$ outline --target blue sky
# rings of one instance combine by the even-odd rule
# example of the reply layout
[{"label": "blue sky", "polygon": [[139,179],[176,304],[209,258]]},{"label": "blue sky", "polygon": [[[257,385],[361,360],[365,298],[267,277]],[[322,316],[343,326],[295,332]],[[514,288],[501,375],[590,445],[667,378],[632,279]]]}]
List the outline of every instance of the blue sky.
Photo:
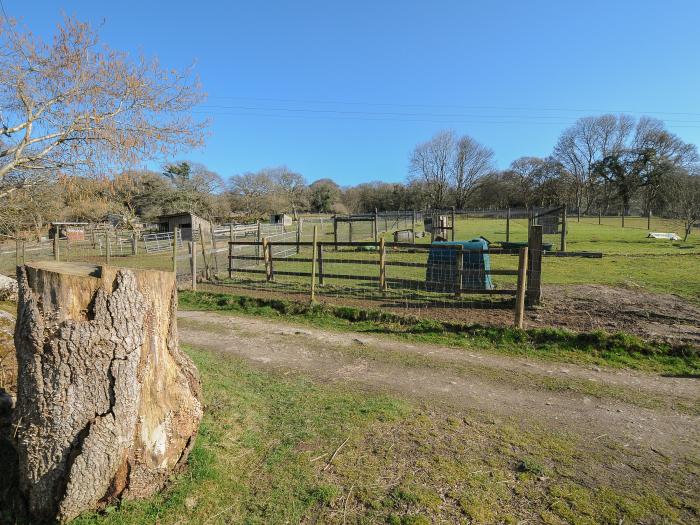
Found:
[{"label": "blue sky", "polygon": [[49,36],[63,12],[101,25],[102,39],[115,48],[157,57],[168,67],[182,67],[194,63],[209,99],[196,112],[213,120],[205,149],[181,155],[204,164],[224,176],[284,164],[304,174],[309,181],[328,176],[345,185],[374,180],[400,181],[406,178],[409,153],[415,145],[443,128],[470,135],[494,150],[500,168],[522,155],[547,156],[563,129],[584,115],[624,111],[637,115],[646,114],[664,119],[670,129],[689,142],[700,143],[700,2],[627,0],[589,1],[363,1],[245,1],[92,1],[2,0],[6,11],[41,36]]}]

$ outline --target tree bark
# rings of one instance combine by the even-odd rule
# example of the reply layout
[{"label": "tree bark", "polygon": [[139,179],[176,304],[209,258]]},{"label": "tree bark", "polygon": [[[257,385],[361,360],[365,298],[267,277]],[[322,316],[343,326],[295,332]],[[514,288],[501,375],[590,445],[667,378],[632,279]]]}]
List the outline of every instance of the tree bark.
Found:
[{"label": "tree bark", "polygon": [[13,417],[17,427],[16,442],[19,458],[20,488],[34,522],[67,521],[86,511],[99,509],[119,499],[136,499],[150,496],[162,488],[172,472],[186,461],[202,416],[201,391],[197,371],[190,359],[179,349],[176,322],[177,295],[174,274],[166,272],[63,263],[35,263],[18,268],[19,300],[15,340],[19,371],[17,405]]}]

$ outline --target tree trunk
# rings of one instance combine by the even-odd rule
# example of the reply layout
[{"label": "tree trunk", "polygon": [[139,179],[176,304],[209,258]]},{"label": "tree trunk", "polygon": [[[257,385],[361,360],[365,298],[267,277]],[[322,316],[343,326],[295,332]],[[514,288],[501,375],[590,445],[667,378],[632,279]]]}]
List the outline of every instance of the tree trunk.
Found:
[{"label": "tree trunk", "polygon": [[19,300],[15,343],[19,368],[17,405],[14,415],[19,463],[20,488],[34,522],[68,521],[82,512],[99,509],[117,500],[147,497],[164,487],[169,475],[188,458],[202,414],[200,386],[196,367],[179,348],[176,321],[176,287],[173,273],[65,263],[35,263],[18,268]]}]

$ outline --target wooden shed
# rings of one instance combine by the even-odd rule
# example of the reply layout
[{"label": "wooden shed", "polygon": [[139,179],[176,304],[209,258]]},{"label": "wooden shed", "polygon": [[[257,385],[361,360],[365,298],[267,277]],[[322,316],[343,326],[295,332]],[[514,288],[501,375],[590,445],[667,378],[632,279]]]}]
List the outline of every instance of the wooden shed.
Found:
[{"label": "wooden shed", "polygon": [[285,213],[281,213],[277,214],[270,214],[270,224],[281,224],[284,226],[290,226],[293,222],[293,218],[289,215]]},{"label": "wooden shed", "polygon": [[212,224],[208,221],[190,212],[182,212],[178,213],[170,214],[158,217],[158,230],[160,233],[173,232],[176,227],[180,229],[183,241],[187,241],[192,240],[193,234],[193,229],[196,233],[194,237],[198,238],[201,226],[202,233],[208,240],[211,236],[212,230]]}]

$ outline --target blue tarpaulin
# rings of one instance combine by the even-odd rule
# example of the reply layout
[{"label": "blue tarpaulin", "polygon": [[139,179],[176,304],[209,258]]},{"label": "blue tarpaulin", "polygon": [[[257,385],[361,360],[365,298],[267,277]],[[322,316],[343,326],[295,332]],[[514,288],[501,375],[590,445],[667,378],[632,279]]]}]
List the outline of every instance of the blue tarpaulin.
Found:
[{"label": "blue tarpaulin", "polygon": [[438,242],[432,243],[428,256],[426,276],[426,286],[429,291],[450,292],[456,291],[456,270],[458,246],[462,245],[463,253],[463,260],[462,289],[481,289],[488,290],[495,289],[490,274],[490,261],[488,253],[488,244],[484,239],[478,238],[467,241]]}]

